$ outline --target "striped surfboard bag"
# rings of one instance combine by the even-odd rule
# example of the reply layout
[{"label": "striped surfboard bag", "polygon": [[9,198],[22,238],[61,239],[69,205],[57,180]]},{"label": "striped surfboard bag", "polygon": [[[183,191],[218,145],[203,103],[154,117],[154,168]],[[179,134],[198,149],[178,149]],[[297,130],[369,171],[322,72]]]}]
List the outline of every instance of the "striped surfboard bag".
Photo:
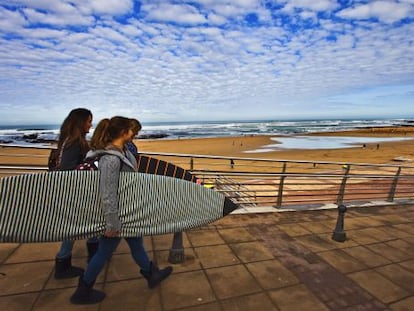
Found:
[{"label": "striped surfboard bag", "polygon": [[[50,242],[68,239],[72,240],[89,238],[103,234],[105,229],[105,219],[100,207],[99,188],[99,171],[79,171],[75,170],[39,173],[8,177],[0,179],[0,242]],[[139,173],[121,172],[120,176],[118,193],[119,199],[119,214],[122,224],[121,237],[131,237],[172,233],[202,226],[221,218],[238,207],[222,194],[185,180],[163,176]]]}]

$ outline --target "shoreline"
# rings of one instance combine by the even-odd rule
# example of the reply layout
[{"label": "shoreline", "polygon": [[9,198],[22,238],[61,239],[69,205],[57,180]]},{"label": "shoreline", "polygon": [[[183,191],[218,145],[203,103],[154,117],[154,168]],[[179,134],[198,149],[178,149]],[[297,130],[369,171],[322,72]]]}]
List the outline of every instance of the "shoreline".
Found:
[{"label": "shoreline", "polygon": [[[192,154],[199,155],[270,159],[277,160],[295,160],[358,163],[414,165],[414,161],[407,161],[403,163],[393,160],[397,158],[414,160],[414,127],[382,127],[378,128],[361,129],[337,132],[332,132],[305,134],[289,135],[288,137],[303,136],[318,136],[341,137],[345,136],[364,137],[376,137],[380,138],[397,137],[403,138],[407,140],[363,144],[366,146],[352,146],[344,148],[324,149],[282,149],[266,152],[247,153],[246,151],[258,149],[270,144],[276,144],[277,137],[286,137],[288,136],[266,135],[251,135],[204,138],[156,139],[139,139],[134,141],[141,152]],[[46,165],[49,149],[28,146],[22,147],[10,146],[6,144],[0,147],[0,165],[10,164],[29,165]]]}]

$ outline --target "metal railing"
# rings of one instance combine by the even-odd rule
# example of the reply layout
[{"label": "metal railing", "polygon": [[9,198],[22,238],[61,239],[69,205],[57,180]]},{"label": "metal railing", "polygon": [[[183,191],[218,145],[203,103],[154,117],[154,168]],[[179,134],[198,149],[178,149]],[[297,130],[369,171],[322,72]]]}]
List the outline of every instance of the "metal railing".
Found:
[{"label": "metal railing", "polygon": [[[278,208],[291,207],[299,205],[313,205],[353,203],[378,202],[408,201],[414,198],[414,166],[386,164],[352,163],[336,162],[277,160],[270,159],[231,157],[146,152],[144,154],[168,161],[182,167],[198,177],[203,184],[223,193],[241,206],[250,208],[270,206]],[[46,171],[46,165],[24,164],[13,164],[0,162],[0,176]],[[47,155],[38,155],[46,163]]]}]

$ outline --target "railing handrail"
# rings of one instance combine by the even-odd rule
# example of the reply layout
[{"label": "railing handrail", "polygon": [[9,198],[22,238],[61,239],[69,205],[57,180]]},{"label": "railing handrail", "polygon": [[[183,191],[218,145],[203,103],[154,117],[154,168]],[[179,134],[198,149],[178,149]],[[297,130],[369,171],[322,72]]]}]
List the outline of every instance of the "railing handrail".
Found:
[{"label": "railing handrail", "polygon": [[[236,198],[239,203],[247,206],[269,204],[279,208],[283,205],[299,202],[310,204],[320,202],[341,204],[345,201],[355,201],[367,199],[376,200],[381,199],[391,201],[402,199],[413,199],[414,175],[414,166],[385,164],[332,162],[297,160],[289,160],[219,156],[149,152],[142,152],[142,154],[160,158],[171,157],[176,159],[172,162],[183,167],[206,183],[216,185],[216,190],[224,193],[230,197]],[[4,175],[11,175],[29,172],[47,171],[46,165],[14,164],[2,164],[0,168],[0,172]],[[262,161],[269,164],[266,168],[271,168],[270,172],[261,172],[262,166],[250,162]],[[318,165],[317,171],[309,170],[308,164]],[[198,159],[216,159],[212,162],[196,161]],[[176,158],[186,158],[188,162],[183,164]],[[245,170],[246,166],[251,166],[252,170]],[[240,191],[240,185],[247,187]],[[213,169],[218,164],[220,170]],[[245,165],[241,165],[241,161],[246,161]],[[276,167],[273,163],[280,163]],[[254,197],[248,193],[255,193]]]},{"label": "railing handrail", "polygon": [[[157,156],[161,156],[182,158],[217,159],[245,161],[269,162],[284,163],[314,164],[337,165],[345,165],[360,166],[379,167],[410,168],[414,169],[414,165],[388,164],[378,164],[358,162],[347,162],[343,161],[339,162],[333,161],[320,161],[300,160],[278,159],[247,157],[218,156],[213,155],[191,154],[176,153],[158,152],[146,152],[139,152],[144,155]],[[38,149],[57,149],[53,146],[32,146],[13,146],[2,144],[0,144],[0,147],[18,147]],[[13,154],[13,156],[31,156],[46,157],[49,155],[23,155]],[[4,154],[0,153],[0,156],[10,156],[10,154]]]}]

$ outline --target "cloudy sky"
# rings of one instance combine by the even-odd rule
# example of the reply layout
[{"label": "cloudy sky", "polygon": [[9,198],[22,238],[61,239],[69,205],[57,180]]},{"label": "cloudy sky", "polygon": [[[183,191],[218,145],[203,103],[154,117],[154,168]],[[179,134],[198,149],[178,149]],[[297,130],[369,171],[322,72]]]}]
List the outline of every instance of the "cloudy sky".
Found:
[{"label": "cloudy sky", "polygon": [[414,0],[204,0],[182,1],[82,0],[0,0],[0,125],[54,123],[60,122],[72,108],[86,107],[92,110],[95,119],[116,115],[134,116],[145,122],[154,121],[186,121],[211,120],[398,117],[414,117]]}]

